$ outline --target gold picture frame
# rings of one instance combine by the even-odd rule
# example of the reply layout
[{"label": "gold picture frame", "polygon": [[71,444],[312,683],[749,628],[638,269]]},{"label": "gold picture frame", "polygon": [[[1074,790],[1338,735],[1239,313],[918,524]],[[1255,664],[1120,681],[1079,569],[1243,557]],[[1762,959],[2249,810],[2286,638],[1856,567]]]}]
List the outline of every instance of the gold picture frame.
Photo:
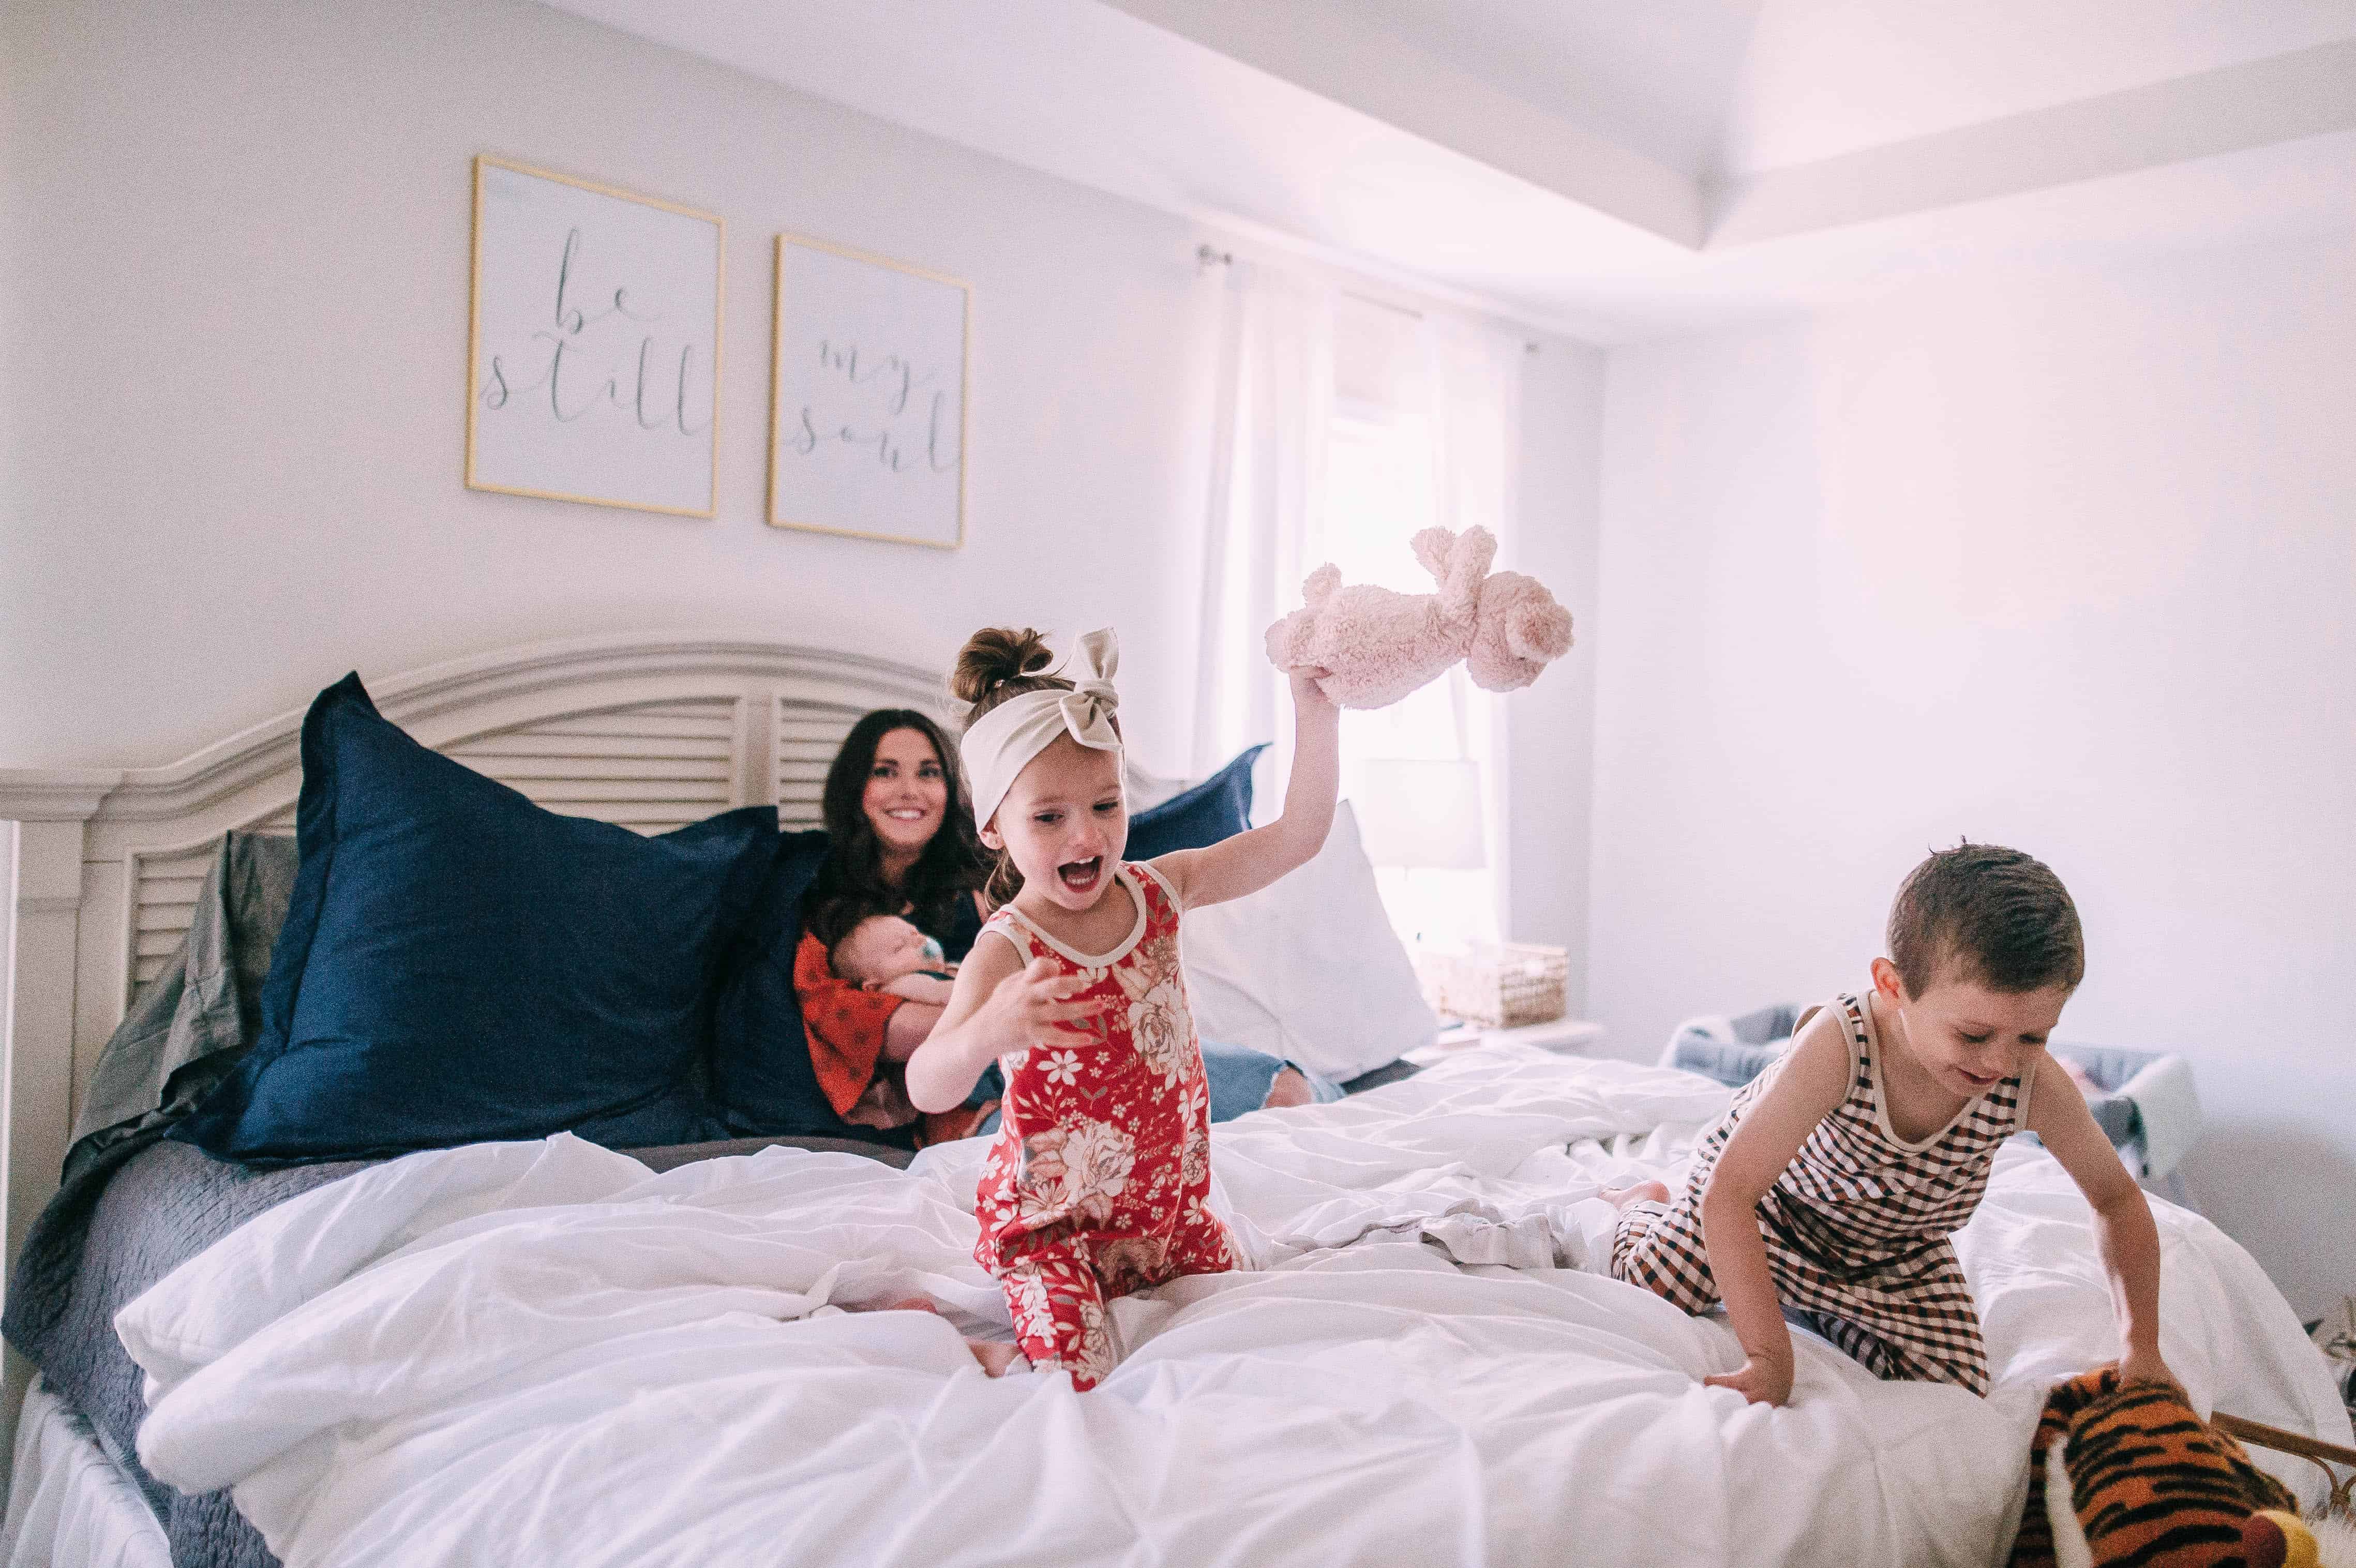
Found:
[{"label": "gold picture frame", "polygon": [[[468,489],[703,518],[717,516],[725,255],[725,219],[680,204],[482,153],[474,158],[465,474]],[[702,283],[708,249],[710,330],[704,331]],[[708,376],[691,373],[698,348],[709,361]],[[709,434],[692,427],[699,411]]]},{"label": "gold picture frame", "polygon": [[[775,242],[767,520],[772,527],[953,550],[965,543],[972,315],[971,285],[958,279],[846,246],[782,232]],[[954,464],[943,457],[953,431]]]}]

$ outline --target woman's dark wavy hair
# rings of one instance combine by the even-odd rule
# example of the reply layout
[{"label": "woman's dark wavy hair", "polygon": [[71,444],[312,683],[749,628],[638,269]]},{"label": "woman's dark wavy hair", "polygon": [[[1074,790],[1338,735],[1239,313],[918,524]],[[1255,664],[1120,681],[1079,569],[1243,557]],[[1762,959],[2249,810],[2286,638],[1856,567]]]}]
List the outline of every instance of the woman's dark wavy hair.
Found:
[{"label": "woman's dark wavy hair", "polygon": [[[852,727],[827,773],[821,797],[822,820],[830,839],[827,856],[804,901],[805,927],[830,948],[862,920],[878,914],[898,914],[906,904],[916,925],[936,933],[946,930],[955,916],[957,902],[981,888],[990,869],[976,830],[956,744],[929,716],[914,709],[881,709],[866,714]],[[931,742],[942,769],[948,795],[944,820],[896,891],[885,881],[877,837],[862,808],[863,795],[882,738],[898,730],[916,730]]]}]

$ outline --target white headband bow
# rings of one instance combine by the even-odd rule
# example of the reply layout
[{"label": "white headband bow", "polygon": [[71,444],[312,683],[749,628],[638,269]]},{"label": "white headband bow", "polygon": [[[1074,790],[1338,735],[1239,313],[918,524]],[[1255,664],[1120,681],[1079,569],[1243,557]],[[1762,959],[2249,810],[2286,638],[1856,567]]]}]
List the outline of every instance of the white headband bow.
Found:
[{"label": "white headband bow", "polygon": [[1022,769],[1059,736],[1066,734],[1084,746],[1119,752],[1123,745],[1112,721],[1119,699],[1111,679],[1118,667],[1118,642],[1109,628],[1090,632],[1081,638],[1075,656],[1081,669],[1072,690],[1035,689],[1016,694],[975,720],[960,739],[960,751],[972,795],[977,827],[986,827]]}]

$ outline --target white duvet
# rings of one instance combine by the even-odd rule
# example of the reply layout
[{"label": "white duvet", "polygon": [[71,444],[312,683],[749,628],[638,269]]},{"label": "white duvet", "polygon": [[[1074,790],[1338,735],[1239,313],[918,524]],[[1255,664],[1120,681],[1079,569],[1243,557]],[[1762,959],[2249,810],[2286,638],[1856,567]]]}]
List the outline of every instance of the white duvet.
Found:
[{"label": "white duvet", "polygon": [[[1215,1170],[1259,1270],[1183,1281],[1117,1306],[1125,1360],[1096,1392],[1076,1395],[1060,1374],[984,1377],[958,1330],[1006,1334],[998,1286],[970,1261],[972,1147],[954,1146],[905,1174],[859,1157],[780,1150],[649,1175],[634,1161],[569,1137],[423,1154],[376,1168],[279,1207],[218,1243],[123,1311],[117,1328],[149,1380],[139,1452],[152,1472],[188,1492],[226,1486],[286,1564],[682,1565],[1021,1563],[1991,1563],[2008,1541],[2043,1386],[2115,1352],[2083,1205],[2050,1159],[2010,1149],[1963,1243],[1999,1381],[1988,1401],[1940,1386],[1883,1384],[1804,1334],[1794,1403],[1768,1410],[1697,1381],[1738,1360],[1728,1329],[1590,1272],[1451,1261],[1577,1259],[1582,1208],[1600,1178],[1658,1163],[1724,1104],[1725,1091],[1681,1073],[1491,1047],[1341,1104],[1257,1115],[1215,1129]],[[2288,1307],[2242,1251],[2198,1217],[2163,1206],[2163,1350],[2200,1403],[2347,1441],[2347,1420]],[[921,1294],[945,1314],[848,1310]]]}]

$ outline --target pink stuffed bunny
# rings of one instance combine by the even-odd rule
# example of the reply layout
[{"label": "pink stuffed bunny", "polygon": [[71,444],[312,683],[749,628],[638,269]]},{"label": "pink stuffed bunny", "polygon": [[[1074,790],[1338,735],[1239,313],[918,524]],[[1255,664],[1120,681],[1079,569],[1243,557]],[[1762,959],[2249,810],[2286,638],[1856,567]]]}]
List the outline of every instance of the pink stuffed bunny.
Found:
[{"label": "pink stuffed bunny", "polygon": [[1477,525],[1460,535],[1437,526],[1417,533],[1410,547],[1439,586],[1431,594],[1410,595],[1367,584],[1341,587],[1338,570],[1328,562],[1304,581],[1305,606],[1270,626],[1265,640],[1269,657],[1280,668],[1317,665],[1331,672],[1317,683],[1327,697],[1342,707],[1370,709],[1394,704],[1463,659],[1472,680],[1487,690],[1505,691],[1527,686],[1572,644],[1571,616],[1541,584],[1519,572],[1488,572],[1497,546],[1494,535]]}]

